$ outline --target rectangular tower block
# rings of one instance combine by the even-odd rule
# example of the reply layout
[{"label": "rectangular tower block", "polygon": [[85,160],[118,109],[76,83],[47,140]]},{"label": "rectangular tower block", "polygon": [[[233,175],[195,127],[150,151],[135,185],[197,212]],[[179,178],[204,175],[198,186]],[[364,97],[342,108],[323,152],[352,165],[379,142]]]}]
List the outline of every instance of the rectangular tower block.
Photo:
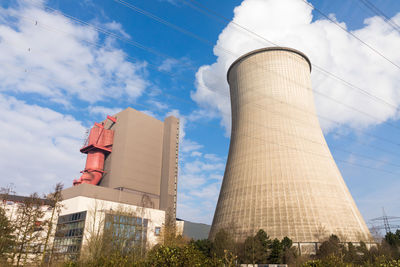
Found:
[{"label": "rectangular tower block", "polygon": [[172,116],[166,118],[164,122],[158,120],[148,115],[131,108],[128,108],[115,115],[117,121],[114,125],[109,121],[106,122],[105,128],[110,128],[115,131],[112,151],[105,160],[104,170],[104,174],[99,184],[99,186],[115,189],[131,194],[133,201],[138,203],[131,203],[138,205],[168,211],[175,217],[176,211],[177,177],[178,171],[179,122],[178,119]]}]

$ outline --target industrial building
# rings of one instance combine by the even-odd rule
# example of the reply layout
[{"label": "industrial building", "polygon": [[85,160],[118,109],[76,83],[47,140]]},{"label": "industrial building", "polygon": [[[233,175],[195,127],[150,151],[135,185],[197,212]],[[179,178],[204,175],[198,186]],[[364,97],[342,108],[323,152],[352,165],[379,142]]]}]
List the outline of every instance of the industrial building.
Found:
[{"label": "industrial building", "polygon": [[[179,120],[172,116],[166,118],[164,122],[131,108],[127,108],[112,117],[108,116],[106,120],[100,124],[96,123],[90,131],[87,142],[80,152],[88,154],[85,169],[80,179],[74,181],[75,186],[64,191],[65,198],[86,194],[90,197],[101,196],[111,201],[122,202],[135,205],[146,205],[146,207],[170,211],[175,217],[176,211],[177,177],[178,173],[179,125]],[[88,187],[81,188],[82,184],[93,185]]]},{"label": "industrial building", "polygon": [[140,247],[144,250],[150,248],[159,242],[161,231],[165,221],[165,211],[157,209],[145,208],[140,206],[125,204],[119,202],[102,200],[98,198],[83,196],[79,196],[71,198],[62,201],[63,209],[57,220],[57,226],[54,236],[53,259],[63,258],[77,259],[87,243],[98,238],[106,231],[112,232],[112,241],[122,240],[127,248],[134,248]]},{"label": "industrial building", "polygon": [[316,114],[310,77],[311,67],[310,60],[302,53],[294,49],[281,47],[271,47],[253,51],[238,58],[229,68],[227,77],[230,89],[232,116],[232,131],[228,159],[210,234],[211,239],[221,229],[228,229],[239,242],[263,229],[272,238],[281,239],[287,235],[303,251],[315,250],[315,245],[328,235],[335,234],[342,240],[356,242],[370,239],[370,233],[348,190],[326,143]]},{"label": "industrial building", "polygon": [[[37,217],[35,233],[39,238],[33,243],[29,243],[30,250],[24,249],[24,262],[31,264],[40,262],[41,255],[46,255],[45,261],[50,263],[59,260],[80,258],[90,240],[97,240],[105,233],[110,234],[113,242],[123,242],[124,249],[138,249],[143,252],[162,240],[162,230],[167,218],[175,221],[176,215],[179,139],[179,120],[172,115],[161,121],[131,108],[127,108],[99,123],[95,123],[88,133],[86,140],[80,151],[87,154],[86,164],[81,176],[73,181],[74,185],[61,191],[62,200],[59,204],[60,210],[46,199],[35,199],[35,207],[44,212],[42,217]],[[177,219],[176,224],[177,233],[193,239],[205,238],[208,234],[209,226]],[[22,208],[31,198],[12,195],[0,195],[7,216],[12,220],[21,215]],[[51,232],[47,252],[43,249],[46,235]],[[47,225],[52,218],[54,227],[50,229],[41,227],[42,223]]]},{"label": "industrial building", "polygon": [[130,247],[139,246],[148,248],[156,244],[162,227],[167,216],[176,216],[179,134],[179,120],[172,116],[166,118],[164,122],[131,108],[127,108],[102,122],[94,124],[81,151],[87,155],[86,165],[80,178],[74,180],[73,186],[62,191],[63,201],[63,207],[58,219],[54,242],[54,253],[71,258],[77,258],[85,244],[95,232],[110,230],[118,237],[122,231],[127,231],[123,235],[128,241]]}]

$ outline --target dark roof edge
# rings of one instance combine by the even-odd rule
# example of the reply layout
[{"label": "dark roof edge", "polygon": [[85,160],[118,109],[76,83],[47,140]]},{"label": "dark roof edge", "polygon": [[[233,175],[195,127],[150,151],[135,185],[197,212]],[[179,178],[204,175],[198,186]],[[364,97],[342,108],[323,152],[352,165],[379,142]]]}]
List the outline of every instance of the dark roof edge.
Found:
[{"label": "dark roof edge", "polygon": [[[0,194],[0,200],[6,201],[10,201],[19,202],[21,203],[25,201],[28,201],[33,198],[29,196],[25,196],[6,194]],[[43,198],[37,197],[36,200],[44,205],[51,205],[51,201],[45,198]]]},{"label": "dark roof edge", "polygon": [[307,56],[302,52],[298,50],[292,48],[286,47],[266,47],[264,48],[256,49],[241,56],[232,63],[227,72],[227,79],[229,84],[229,75],[232,68],[232,67],[240,61],[254,54],[267,51],[286,51],[295,53],[303,57],[308,63],[310,68],[310,73],[312,69],[312,65],[311,62]]}]

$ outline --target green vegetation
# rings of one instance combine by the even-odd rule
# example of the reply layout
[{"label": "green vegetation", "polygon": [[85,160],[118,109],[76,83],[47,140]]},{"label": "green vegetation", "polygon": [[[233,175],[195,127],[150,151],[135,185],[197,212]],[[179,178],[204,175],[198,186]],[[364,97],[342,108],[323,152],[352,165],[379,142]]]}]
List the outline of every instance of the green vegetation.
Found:
[{"label": "green vegetation", "polygon": [[242,243],[235,243],[227,230],[221,230],[216,236],[214,241],[206,240],[186,240],[180,236],[169,235],[169,240],[165,240],[148,251],[139,257],[129,257],[116,253],[108,253],[91,261],[80,261],[64,264],[64,266],[139,266],[147,267],[156,266],[178,267],[193,266],[209,266],[213,267],[226,266],[237,266],[241,263],[285,263],[290,266],[313,267],[354,267],[358,266],[379,267],[400,267],[399,253],[400,247],[400,231],[387,234],[381,244],[377,244],[368,249],[366,244],[362,242],[357,246],[350,243],[342,243],[337,236],[333,235],[321,244],[315,256],[300,256],[296,247],[292,247],[292,241],[286,237],[281,240],[276,239],[271,240],[264,230],[260,230],[253,236],[249,237]]},{"label": "green vegetation", "polygon": [[[241,243],[235,242],[233,236],[234,226],[218,232],[213,240],[189,240],[176,234],[175,218],[167,214],[166,222],[161,230],[159,238],[159,244],[151,248],[147,247],[145,243],[136,244],[128,233],[120,230],[116,236],[112,229],[103,227],[107,217],[102,218],[102,222],[93,221],[93,226],[86,229],[88,236],[84,245],[81,249],[81,256],[75,260],[68,260],[53,254],[53,245],[50,237],[55,231],[55,221],[61,209],[61,197],[60,192],[63,185],[57,184],[53,192],[46,197],[46,201],[52,211],[48,219],[44,217],[43,200],[34,194],[16,206],[11,221],[6,215],[6,201],[0,208],[0,266],[45,266],[74,267],[127,266],[150,267],[160,266],[173,267],[199,266],[222,267],[237,266],[241,263],[254,264],[286,264],[290,266],[309,267],[400,267],[400,229],[393,233],[388,233],[381,242],[367,245],[363,241],[356,244],[341,241],[338,236],[332,235],[320,244],[315,255],[300,255],[299,250],[287,236],[281,240],[271,239],[265,231],[261,229],[253,235],[248,237]],[[138,211],[121,211],[113,211],[113,215],[138,217]],[[93,212],[98,212],[103,209],[99,208]]]},{"label": "green vegetation", "polygon": [[[260,230],[253,236],[248,237],[243,243],[235,243],[227,230],[221,230],[212,241],[206,239],[202,240],[187,240],[183,237],[170,234],[164,234],[162,242],[149,250],[145,254],[136,253],[134,257],[121,253],[121,250],[109,251],[105,248],[100,249],[104,252],[108,251],[97,257],[92,257],[90,261],[81,259],[75,262],[64,263],[64,266],[138,266],[142,267],[163,266],[170,267],[203,266],[217,267],[221,266],[239,266],[239,263],[257,264],[264,263],[288,264],[289,266],[310,267],[355,267],[359,266],[378,267],[400,267],[400,231],[387,234],[382,242],[368,248],[366,244],[361,242],[356,246],[351,243],[342,243],[337,236],[332,235],[320,245],[316,255],[300,256],[297,248],[292,246],[292,241],[286,237],[281,240],[275,239],[271,240],[265,231]],[[165,226],[164,232],[172,231]],[[105,245],[110,243],[106,241]]]},{"label": "green vegetation", "polygon": [[7,260],[7,256],[12,252],[14,247],[16,243],[15,242],[14,230],[15,230],[13,225],[12,224],[6,216],[3,207],[0,207],[0,264],[1,266],[5,265],[5,264]]},{"label": "green vegetation", "polygon": [[387,233],[381,243],[373,244],[369,249],[363,241],[357,246],[351,243],[341,243],[338,237],[334,235],[331,235],[328,240],[324,241],[320,246],[315,257],[311,260],[305,262],[302,266],[307,267],[356,267],[360,266],[375,267],[400,267],[400,232],[398,229],[395,233]]}]

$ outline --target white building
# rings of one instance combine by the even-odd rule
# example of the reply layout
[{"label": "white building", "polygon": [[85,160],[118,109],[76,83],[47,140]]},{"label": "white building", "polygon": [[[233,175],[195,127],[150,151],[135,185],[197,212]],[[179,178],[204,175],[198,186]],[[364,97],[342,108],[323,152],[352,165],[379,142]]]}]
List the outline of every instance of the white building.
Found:
[{"label": "white building", "polygon": [[82,184],[63,191],[62,211],[59,215],[54,240],[54,253],[60,255],[65,255],[72,259],[79,257],[80,252],[91,239],[106,232],[115,240],[123,239],[127,247],[141,247],[146,249],[150,248],[159,242],[161,230],[165,220],[165,211],[147,207],[130,204],[128,199],[124,197],[125,192],[113,189],[95,186],[87,184]]}]

